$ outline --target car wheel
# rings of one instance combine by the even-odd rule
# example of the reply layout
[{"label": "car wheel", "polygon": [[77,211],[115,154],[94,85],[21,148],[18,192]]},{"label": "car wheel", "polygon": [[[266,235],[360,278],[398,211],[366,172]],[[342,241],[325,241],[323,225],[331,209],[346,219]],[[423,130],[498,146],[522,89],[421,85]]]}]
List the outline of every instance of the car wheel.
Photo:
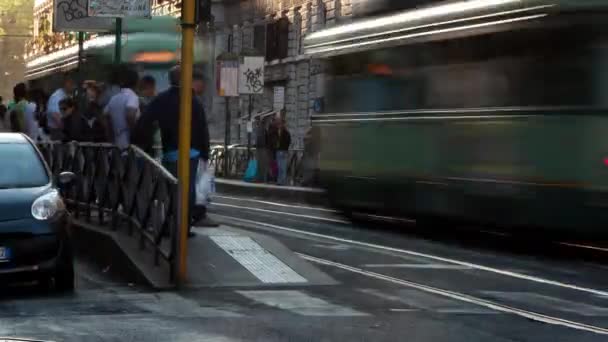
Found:
[{"label": "car wheel", "polygon": [[73,255],[69,247],[65,247],[63,251],[56,269],[54,277],[55,283],[55,290],[61,292],[70,292],[74,290],[74,276]]}]

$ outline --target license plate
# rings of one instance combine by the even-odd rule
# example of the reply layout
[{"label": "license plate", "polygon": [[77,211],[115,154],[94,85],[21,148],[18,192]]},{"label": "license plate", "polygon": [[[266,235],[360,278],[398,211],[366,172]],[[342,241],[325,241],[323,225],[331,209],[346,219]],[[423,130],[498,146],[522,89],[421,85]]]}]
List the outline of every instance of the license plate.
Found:
[{"label": "license plate", "polygon": [[11,252],[10,248],[6,247],[0,247],[0,262],[7,262],[10,260],[11,256]]}]

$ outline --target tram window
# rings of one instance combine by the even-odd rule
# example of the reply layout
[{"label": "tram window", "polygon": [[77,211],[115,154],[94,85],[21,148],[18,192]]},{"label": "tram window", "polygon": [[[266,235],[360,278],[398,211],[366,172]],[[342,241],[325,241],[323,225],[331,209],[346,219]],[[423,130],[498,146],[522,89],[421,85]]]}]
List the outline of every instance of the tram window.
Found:
[{"label": "tram window", "polygon": [[[601,90],[608,80],[608,47],[608,30],[594,28],[590,30],[579,27],[560,29],[533,29],[514,31],[383,49],[336,57],[332,61],[333,80],[329,81],[326,109],[333,112],[346,112],[427,109],[451,109],[487,107],[596,106],[608,103],[607,96]],[[386,65],[392,72],[381,75],[369,73],[369,64]]]},{"label": "tram window", "polygon": [[560,31],[533,31],[511,32],[466,38],[447,42],[428,44],[419,48],[427,50],[420,70],[427,82],[427,86],[424,107],[429,108],[453,108],[519,106],[587,106],[594,105],[593,79],[595,63],[593,63],[595,51],[589,48],[591,36],[579,31],[571,30]]}]

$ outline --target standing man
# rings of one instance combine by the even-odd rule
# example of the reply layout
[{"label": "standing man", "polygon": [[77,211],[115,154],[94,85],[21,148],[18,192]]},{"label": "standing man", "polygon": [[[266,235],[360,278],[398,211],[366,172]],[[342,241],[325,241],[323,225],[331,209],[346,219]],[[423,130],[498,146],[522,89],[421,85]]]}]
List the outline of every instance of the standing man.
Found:
[{"label": "standing man", "polygon": [[140,110],[142,113],[145,112],[147,105],[153,100],[156,95],[156,81],[152,75],[146,75],[141,78],[139,86],[140,102]]},{"label": "standing man", "polygon": [[121,77],[123,72],[124,72],[123,67],[117,67],[112,70],[109,79],[109,83],[104,86],[102,92],[98,98],[98,102],[101,108],[105,108],[113,96],[119,93],[121,89],[120,82]]},{"label": "standing man", "polygon": [[287,173],[288,153],[291,142],[291,137],[286,125],[285,119],[281,117],[277,119],[277,123],[278,127],[276,132],[277,136],[276,157],[278,169],[278,179],[277,181],[278,185],[287,185]]},{"label": "standing man", "polygon": [[27,90],[26,103],[24,110],[24,131],[34,142],[38,141],[40,129],[37,117],[37,105],[35,101],[35,92],[31,90]]},{"label": "standing man", "polygon": [[[194,96],[199,102],[201,106],[204,114],[206,112],[204,95],[206,90],[206,84],[203,72],[197,69],[193,69],[193,92]],[[205,226],[216,226],[218,225],[206,217],[205,219],[199,222],[200,225]],[[208,122],[205,117],[204,123],[205,127],[204,129],[208,132]],[[204,162],[205,168],[209,167],[208,157]],[[206,211],[206,207],[204,210]]]},{"label": "standing man", "polygon": [[[156,93],[156,81],[154,77],[150,75],[147,75],[141,78],[139,86],[140,102],[140,112],[142,113],[146,112],[147,108],[157,94]],[[159,161],[162,157],[162,151],[160,150],[162,147],[162,140],[160,131],[157,126],[154,129],[154,133],[152,146],[150,150],[145,151]]]},{"label": "standing man", "polygon": [[125,71],[122,79],[120,92],[112,97],[104,109],[104,115],[107,121],[106,126],[108,130],[108,140],[112,142],[121,149],[127,149],[131,141],[131,133],[134,128],[140,113],[140,100],[134,90],[138,84],[139,77],[136,71],[130,69]]},{"label": "standing man", "polygon": [[[158,124],[161,133],[163,154],[163,165],[177,178],[178,156],[180,97],[180,91],[194,91],[190,89],[180,89],[180,66],[175,66],[169,72],[169,79],[171,87],[166,91],[160,93],[150,104],[139,120],[135,132],[135,141],[142,145],[143,149],[149,149],[154,131],[155,123]],[[199,225],[212,226],[216,225],[206,217],[206,208],[202,206],[197,206],[195,198],[195,188],[196,174],[200,159],[207,162],[209,158],[209,133],[203,108],[200,102],[193,97],[192,102],[192,111],[190,165],[189,211],[191,218],[190,227],[198,222]],[[194,236],[193,232],[189,231],[189,236]]]},{"label": "standing man", "polygon": [[62,87],[56,90],[50,97],[47,106],[47,124],[51,140],[62,140],[62,132],[63,128],[62,123],[62,117],[59,104],[62,100],[72,95],[74,88],[74,80],[67,75],[64,75]]}]

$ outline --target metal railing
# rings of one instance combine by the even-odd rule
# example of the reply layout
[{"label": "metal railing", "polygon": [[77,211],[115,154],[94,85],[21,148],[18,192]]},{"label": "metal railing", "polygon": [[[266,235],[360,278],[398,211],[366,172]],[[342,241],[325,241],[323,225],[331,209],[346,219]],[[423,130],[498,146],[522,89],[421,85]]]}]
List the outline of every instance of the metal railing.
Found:
[{"label": "metal railing", "polygon": [[152,251],[154,265],[158,266],[162,258],[170,267],[170,281],[174,280],[175,271],[174,264],[177,242],[177,179],[159,163],[137,147],[131,145],[126,151],[109,144],[77,143],[61,143],[51,142],[38,145],[54,175],[64,171],[74,172],[78,177],[76,184],[62,192],[75,218],[90,222],[96,220],[97,224],[113,231],[121,230],[138,241],[139,249]]},{"label": "metal railing", "polygon": [[[232,179],[242,179],[245,175],[250,159],[256,157],[256,151],[255,146],[251,148],[250,156],[247,151],[247,147],[239,145],[228,146],[228,171],[224,170],[224,158],[226,158],[225,150],[223,145],[215,145],[211,147],[210,156],[210,163],[215,169],[216,176]],[[290,150],[288,154],[287,177],[289,185],[300,185],[304,177],[304,166],[303,162],[304,154],[304,150]]]}]

